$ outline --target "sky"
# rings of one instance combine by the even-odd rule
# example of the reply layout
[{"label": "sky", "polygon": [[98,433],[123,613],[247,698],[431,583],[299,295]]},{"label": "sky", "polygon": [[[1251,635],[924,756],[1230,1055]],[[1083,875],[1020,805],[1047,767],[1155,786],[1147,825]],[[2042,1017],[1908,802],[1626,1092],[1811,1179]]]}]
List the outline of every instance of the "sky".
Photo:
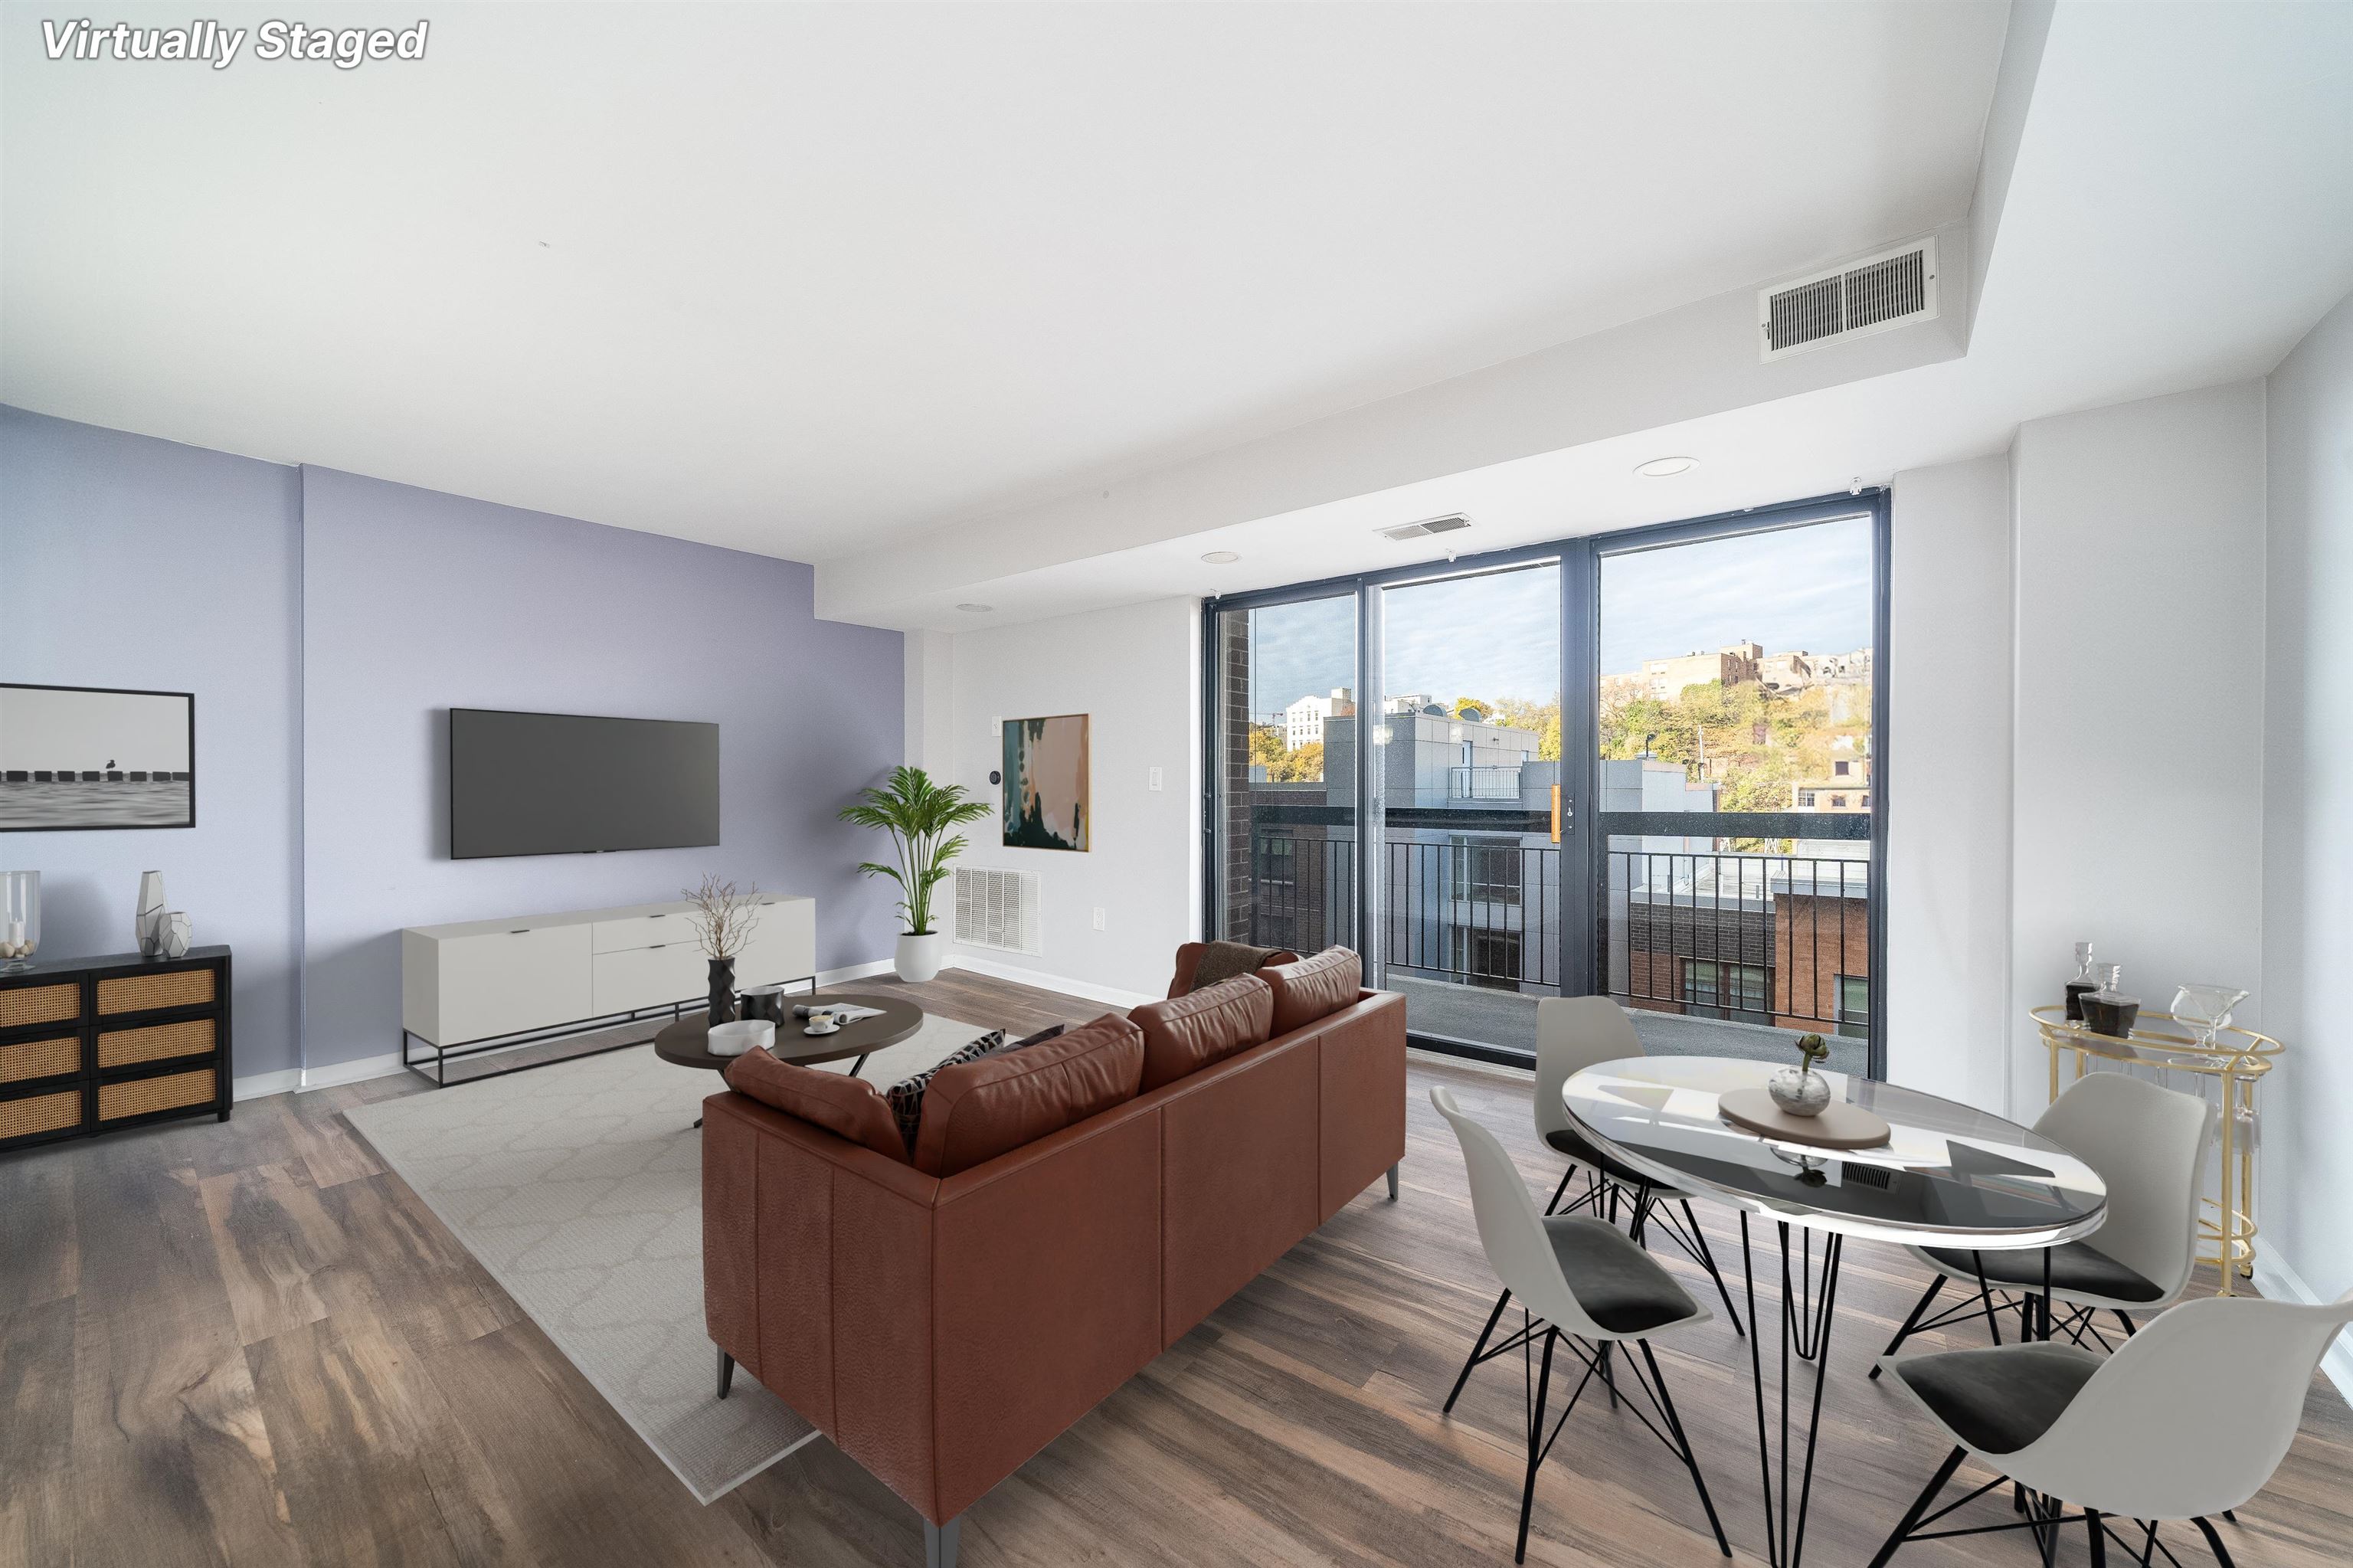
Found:
[{"label": "sky", "polygon": [[[1606,673],[1637,670],[1644,661],[1753,639],[1772,652],[1843,652],[1868,646],[1871,639],[1871,528],[1866,517],[1604,557],[1601,577],[1601,668]],[[1384,596],[1384,654],[1389,694],[1427,694],[1443,702],[1462,695],[1550,702],[1556,694],[1558,567],[1547,566],[1388,589]],[[1251,712],[1263,716],[1303,696],[1355,685],[1355,598],[1340,598],[1254,610]]]},{"label": "sky", "polygon": [[0,769],[99,769],[114,760],[124,770],[189,770],[189,698],[133,693],[81,691],[33,687],[0,688]]}]

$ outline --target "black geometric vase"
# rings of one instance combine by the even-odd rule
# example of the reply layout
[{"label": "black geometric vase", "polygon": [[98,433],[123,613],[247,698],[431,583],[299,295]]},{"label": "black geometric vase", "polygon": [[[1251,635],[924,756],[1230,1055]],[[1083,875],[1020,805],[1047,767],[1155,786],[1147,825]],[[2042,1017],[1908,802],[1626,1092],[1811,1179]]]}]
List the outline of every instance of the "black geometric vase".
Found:
[{"label": "black geometric vase", "polygon": [[709,984],[707,1026],[734,1021],[733,961],[732,957],[709,959]]}]

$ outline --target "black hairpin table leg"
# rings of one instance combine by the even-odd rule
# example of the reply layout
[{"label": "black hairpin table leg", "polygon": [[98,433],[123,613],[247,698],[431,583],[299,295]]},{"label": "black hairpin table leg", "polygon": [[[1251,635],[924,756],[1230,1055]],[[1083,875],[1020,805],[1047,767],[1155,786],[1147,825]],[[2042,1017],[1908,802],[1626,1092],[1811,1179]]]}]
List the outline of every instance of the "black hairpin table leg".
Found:
[{"label": "black hairpin table leg", "polygon": [[[1827,1234],[1818,1278],[1812,1276],[1810,1241],[1800,1239],[1806,1255],[1799,1268],[1813,1289],[1802,1292],[1793,1288],[1790,1224],[1778,1221],[1781,1271],[1781,1365],[1778,1386],[1778,1445],[1768,1435],[1761,1323],[1756,1306],[1753,1258],[1746,1212],[1739,1215],[1760,1466],[1766,1513],[1767,1560],[1771,1568],[1799,1568],[1802,1559],[1823,1390],[1827,1378],[1829,1340],[1842,1254],[1842,1236]],[[1794,1498],[1791,1484],[1792,1441],[1789,1378],[1794,1351],[1797,1364],[1812,1363],[1813,1382]]]}]

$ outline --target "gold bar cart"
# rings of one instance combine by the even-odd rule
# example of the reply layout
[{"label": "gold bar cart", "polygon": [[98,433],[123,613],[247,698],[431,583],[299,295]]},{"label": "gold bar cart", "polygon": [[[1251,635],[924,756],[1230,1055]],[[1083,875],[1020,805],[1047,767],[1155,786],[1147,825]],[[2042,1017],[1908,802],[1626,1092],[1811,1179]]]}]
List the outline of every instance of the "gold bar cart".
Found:
[{"label": "gold bar cart", "polygon": [[2221,1166],[2219,1199],[2205,1199],[2199,1230],[2206,1250],[2197,1261],[2218,1268],[2221,1295],[2233,1295],[2238,1279],[2252,1277],[2257,1228],[2253,1215],[2258,1086],[2285,1049],[2276,1039],[2236,1026],[2218,1030],[2212,1046],[2202,1044],[2197,1035],[2147,1026],[2156,1022],[2189,1030],[2191,1025],[2171,1014],[2143,1011],[2128,1037],[2105,1036],[2066,1018],[2064,1005],[2054,1003],[2029,1010],[2050,1056],[2050,1095],[2054,1101],[2062,1089],[2062,1054],[2072,1054],[2074,1079],[2089,1071],[2094,1057],[2215,1081],[2220,1093]]}]

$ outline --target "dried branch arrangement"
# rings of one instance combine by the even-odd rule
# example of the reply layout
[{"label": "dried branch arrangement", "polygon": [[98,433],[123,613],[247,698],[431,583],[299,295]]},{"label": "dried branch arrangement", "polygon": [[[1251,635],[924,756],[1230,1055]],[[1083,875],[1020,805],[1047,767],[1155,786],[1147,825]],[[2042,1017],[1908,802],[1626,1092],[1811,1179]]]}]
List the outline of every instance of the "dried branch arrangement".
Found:
[{"label": "dried branch arrangement", "polygon": [[682,890],[684,895],[695,907],[690,918],[703,951],[712,959],[731,959],[742,951],[758,921],[760,893],[755,885],[739,892],[733,883],[707,874],[698,888]]}]

